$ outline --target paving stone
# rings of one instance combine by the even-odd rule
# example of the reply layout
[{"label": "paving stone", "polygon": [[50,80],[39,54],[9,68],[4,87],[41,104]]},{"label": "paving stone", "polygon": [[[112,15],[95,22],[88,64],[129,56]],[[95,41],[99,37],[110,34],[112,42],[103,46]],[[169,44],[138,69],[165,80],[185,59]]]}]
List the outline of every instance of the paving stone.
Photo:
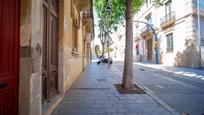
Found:
[{"label": "paving stone", "polygon": [[53,115],[151,115],[158,114],[162,113],[162,115],[167,115],[171,114],[162,106],[156,102],[153,98],[146,94],[119,94],[115,88],[114,84],[118,84],[121,83],[121,75],[118,75],[118,74],[117,70],[112,68],[109,71],[106,66],[98,66],[94,63],[91,63],[87,68],[85,72],[81,74],[81,75],[76,81],[73,86],[66,94],[63,100],[62,101],[53,113]]}]

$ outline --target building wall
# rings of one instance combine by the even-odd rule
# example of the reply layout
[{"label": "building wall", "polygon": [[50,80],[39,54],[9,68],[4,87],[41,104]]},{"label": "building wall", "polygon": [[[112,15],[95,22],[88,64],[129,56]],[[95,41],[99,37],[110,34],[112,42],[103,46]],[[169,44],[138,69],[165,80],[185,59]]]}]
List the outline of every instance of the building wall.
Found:
[{"label": "building wall", "polygon": [[[78,34],[79,39],[78,40],[78,51],[79,55],[77,56],[73,56],[72,53],[72,36],[73,30],[72,25],[73,21],[71,15],[71,11],[70,4],[71,6],[71,1],[65,1],[65,10],[66,12],[64,14],[64,22],[68,25],[64,27],[64,39],[63,43],[64,47],[64,51],[66,51],[66,53],[64,53],[64,61],[63,59],[64,65],[64,71],[65,75],[64,76],[65,86],[64,86],[66,90],[70,87],[73,82],[80,73],[82,70],[82,59],[80,58],[82,53],[82,47],[81,28],[79,29]],[[73,65],[77,66],[75,67],[71,66]],[[76,11],[76,8],[75,9]]]},{"label": "building wall", "polygon": [[[75,11],[76,15],[80,15],[80,23],[79,28],[77,33],[78,35],[78,51],[77,55],[73,55],[72,52],[73,46],[72,41],[74,38],[72,37],[73,31],[71,12],[71,0],[59,0],[59,41],[58,45],[59,47],[58,58],[59,56],[58,63],[58,89],[59,93],[57,96],[53,97],[49,104],[42,106],[42,63],[43,41],[43,0],[21,0],[20,33],[20,83],[19,90],[19,115],[32,115],[51,114],[51,113],[57,105],[62,99],[65,93],[70,87],[80,74],[82,71],[82,60],[84,60],[84,69],[89,62],[89,51],[90,47],[89,46],[89,42],[82,42],[88,38],[81,33],[87,33],[87,27],[82,28],[87,25],[83,24],[82,11],[76,12]],[[83,52],[83,43],[85,43],[86,51],[87,52]],[[74,6],[75,10],[79,10],[78,8]],[[83,57],[83,53],[86,54]]]},{"label": "building wall", "polygon": [[[83,69],[82,66],[82,60],[84,60],[84,66],[86,66],[89,62],[89,49],[86,48],[89,48],[89,43],[84,42],[85,36],[83,36],[83,31],[85,31],[85,29],[82,20],[82,11],[77,14],[81,17],[80,21],[80,25],[78,31],[78,50],[77,55],[72,54],[73,46],[73,39],[72,35],[73,31],[72,20],[73,22],[70,11],[71,10],[70,5],[71,1],[65,1],[65,10],[63,11],[67,11],[64,14],[64,23],[66,23],[66,25],[64,28],[64,39],[63,44],[65,53],[64,54],[64,73],[65,89],[68,90],[69,88],[76,79],[79,76]],[[83,42],[85,45],[83,48]],[[76,10],[77,10],[76,6],[75,9]],[[84,55],[83,53],[84,50]]]},{"label": "building wall", "polygon": [[119,31],[115,32],[113,36],[114,36],[112,40],[113,40],[113,44],[110,46],[113,50],[114,51],[110,52],[111,58],[114,58],[112,59],[122,61],[124,60],[125,52],[125,27],[124,25],[120,25],[122,26],[117,30]]},{"label": "building wall", "polygon": [[41,72],[42,64],[42,22],[41,5],[41,1],[39,0],[21,0],[21,10],[20,39],[20,81],[19,86],[19,114],[22,115],[40,115],[41,113],[41,80],[42,70]]},{"label": "building wall", "polygon": [[[159,45],[159,62],[165,65],[172,66],[178,66],[191,67],[196,68],[200,66],[199,63],[199,57],[198,52],[196,49],[196,26],[197,28],[196,21],[195,9],[194,7],[195,1],[193,0],[183,0],[175,1],[177,0],[172,0],[172,11],[175,11],[175,16],[176,20],[173,26],[169,26],[165,29],[161,27],[160,22],[161,24],[160,19],[165,16],[165,6],[156,7],[152,5],[148,7],[144,4],[139,12],[135,15],[134,20],[146,21],[146,17],[149,15],[153,16],[152,17],[152,24],[158,35]],[[142,60],[146,61],[147,53],[146,48],[145,50],[146,45],[145,40],[141,38],[141,36],[137,34],[137,36],[135,31],[135,38],[139,38],[143,42],[138,42],[141,47],[140,48]],[[167,42],[166,35],[170,33],[173,33],[173,46],[174,51],[169,53],[168,53],[166,49],[167,47]],[[138,29],[141,33],[141,29],[146,25],[142,24],[138,24]],[[153,56],[152,62],[155,63],[155,52],[153,47],[153,51],[152,58]],[[153,42],[155,41],[153,37]]]},{"label": "building wall", "polygon": [[[204,28],[204,1],[202,1],[200,0],[200,10],[199,8],[200,12],[200,28],[201,34],[200,32],[201,44],[201,66],[204,67],[204,33],[202,31]],[[196,21],[197,22],[198,22],[197,18]],[[196,4],[195,7],[197,6]]]},{"label": "building wall", "polygon": [[[204,66],[204,33],[203,32],[200,33],[201,35],[200,34],[201,38],[201,54],[202,64],[201,62],[203,68]],[[201,17],[201,23],[200,21],[201,25],[201,30],[200,28],[201,31],[204,30],[204,17]]]}]

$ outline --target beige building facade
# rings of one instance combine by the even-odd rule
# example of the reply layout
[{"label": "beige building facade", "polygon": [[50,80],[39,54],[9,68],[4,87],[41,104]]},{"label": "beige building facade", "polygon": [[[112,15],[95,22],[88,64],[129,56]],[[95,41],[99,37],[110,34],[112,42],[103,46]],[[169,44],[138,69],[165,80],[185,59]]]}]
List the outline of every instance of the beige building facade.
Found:
[{"label": "beige building facade", "polygon": [[[156,58],[155,49],[156,45],[158,45],[159,55],[159,63],[169,66],[177,66],[197,68],[204,66],[203,63],[204,58],[203,56],[204,52],[203,49],[204,47],[201,43],[201,55],[199,50],[199,46],[197,43],[198,33],[198,29],[196,4],[196,0],[178,0],[180,1],[172,0],[166,0],[163,6],[157,6],[159,7],[154,6],[152,0],[147,0],[145,4],[144,4],[139,12],[135,15],[134,20],[144,21],[152,26],[155,30],[157,34],[158,42],[156,42],[155,38],[151,29],[144,24],[138,23],[135,30],[135,39],[137,54],[139,57],[138,61],[145,61],[155,63]],[[200,13],[200,22],[201,31],[204,26],[203,24],[204,20],[203,15],[204,8],[203,10],[201,6]],[[201,33],[201,40],[204,37]],[[199,1],[202,3],[203,1]]]},{"label": "beige building facade", "polygon": [[120,27],[117,32],[116,31],[113,35],[112,41],[113,40],[112,44],[110,46],[113,50],[114,51],[110,52],[111,55],[109,56],[115,60],[123,61],[125,56],[125,26],[120,26]]},{"label": "beige building facade", "polygon": [[[157,35],[158,41],[156,42],[153,32],[150,27],[143,23],[139,22],[133,22],[134,37],[133,44],[134,42],[133,51],[133,60],[139,62],[157,63],[155,57],[156,57],[155,48],[158,47],[159,56],[159,63],[168,66],[176,66],[196,68],[204,67],[204,46],[203,42],[204,40],[204,36],[202,31],[204,28],[204,1],[200,0],[200,23],[199,23],[201,31],[200,32],[201,44],[199,45],[197,40],[199,35],[198,32],[198,18],[196,4],[196,0],[165,0],[164,5],[162,6],[157,6],[153,5],[153,0],[146,0],[138,13],[134,17],[133,21],[142,21],[152,26],[155,31]],[[120,28],[122,28],[122,32],[116,32],[114,40],[117,45],[118,39],[125,34],[125,29],[123,24]],[[119,54],[115,48],[116,54]],[[122,38],[125,39],[125,37]]]},{"label": "beige building facade", "polygon": [[[0,31],[0,48],[4,49],[0,51],[0,83],[5,82],[5,89],[0,90],[1,95],[0,99],[1,115],[50,115],[55,108],[62,99],[65,93],[70,87],[80,74],[86,67],[90,60],[90,44],[94,37],[93,26],[92,0],[18,0],[1,0],[0,5],[0,19],[4,24],[0,23],[1,30]],[[9,70],[5,70],[5,75],[4,72],[4,68]],[[9,31],[9,34],[5,33]],[[16,44],[12,46],[11,44]],[[1,45],[6,44],[8,45]]]}]

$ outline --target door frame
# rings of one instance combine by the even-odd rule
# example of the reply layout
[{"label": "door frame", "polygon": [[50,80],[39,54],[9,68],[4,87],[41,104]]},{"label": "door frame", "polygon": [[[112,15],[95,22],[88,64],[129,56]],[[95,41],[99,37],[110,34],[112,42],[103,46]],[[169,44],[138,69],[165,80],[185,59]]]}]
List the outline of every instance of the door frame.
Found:
[{"label": "door frame", "polygon": [[[46,40],[44,43],[44,33],[45,31],[43,30],[43,45],[46,44],[47,44],[46,47],[47,45],[46,49],[43,49],[43,51],[46,51],[46,55],[45,59],[47,60],[46,65],[45,65],[47,69],[46,76],[45,78],[43,78],[43,77],[45,74],[44,73],[42,74],[42,79],[46,79],[45,80],[45,82],[42,82],[42,95],[44,91],[45,93],[45,98],[43,94],[42,97],[42,99],[43,105],[47,103],[47,101],[51,101],[53,96],[59,94],[59,0],[56,0],[56,7],[55,9],[52,5],[52,0],[47,0],[49,1],[42,0],[42,6],[43,10],[45,6],[46,9],[47,7],[46,16],[47,14],[46,21]],[[56,17],[56,27],[57,25],[56,32],[56,38],[57,42],[55,43],[56,57],[57,58],[56,61],[57,65],[56,63],[57,79],[56,83],[57,85],[56,92],[50,92],[50,84],[49,84],[51,76],[51,71],[53,67],[52,68],[51,60],[51,56],[53,52],[51,51],[52,47],[51,46],[52,40],[53,40],[51,36],[52,36],[52,30],[51,26],[53,19],[52,15]],[[45,21],[43,18],[43,26]],[[44,72],[44,68],[43,70],[42,68],[42,72]],[[43,91],[44,84],[45,86],[44,90]],[[42,66],[43,64],[45,62],[42,62]],[[44,13],[43,16],[44,18]],[[44,27],[42,28],[45,29]],[[41,67],[43,68],[43,66]],[[54,10],[56,11],[53,11]],[[44,56],[44,53],[43,54]]]},{"label": "door frame", "polygon": [[147,45],[147,59],[148,61],[152,61],[153,55],[152,57],[153,51],[153,39],[150,39],[146,41]]},{"label": "door frame", "polygon": [[15,72],[18,79],[17,86],[17,98],[16,96],[17,102],[17,111],[18,113],[16,114],[19,114],[19,93],[20,95],[19,90],[20,92],[19,88],[20,72],[20,16],[21,18],[20,14],[20,10],[21,6],[20,7],[21,1],[22,0],[15,0],[16,5],[15,12],[15,35],[17,44],[16,42],[15,46],[16,44],[15,48],[16,56],[15,60],[16,64],[14,65],[16,65],[15,69],[16,67],[16,72]]}]

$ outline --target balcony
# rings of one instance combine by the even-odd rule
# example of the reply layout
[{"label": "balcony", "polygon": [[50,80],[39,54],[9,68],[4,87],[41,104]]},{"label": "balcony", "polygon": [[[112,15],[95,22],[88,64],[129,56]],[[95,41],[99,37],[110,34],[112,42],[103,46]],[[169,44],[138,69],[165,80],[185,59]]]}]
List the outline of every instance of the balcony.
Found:
[{"label": "balcony", "polygon": [[[153,32],[151,28],[147,26],[146,26],[142,28],[141,31],[140,36],[146,40],[151,39],[152,39],[153,35]],[[153,27],[153,25],[151,23],[150,25]]]},{"label": "balcony", "polygon": [[176,19],[175,18],[175,12],[172,12],[167,15],[161,18],[160,21],[161,28],[165,28],[170,26],[174,24],[175,24]]}]

